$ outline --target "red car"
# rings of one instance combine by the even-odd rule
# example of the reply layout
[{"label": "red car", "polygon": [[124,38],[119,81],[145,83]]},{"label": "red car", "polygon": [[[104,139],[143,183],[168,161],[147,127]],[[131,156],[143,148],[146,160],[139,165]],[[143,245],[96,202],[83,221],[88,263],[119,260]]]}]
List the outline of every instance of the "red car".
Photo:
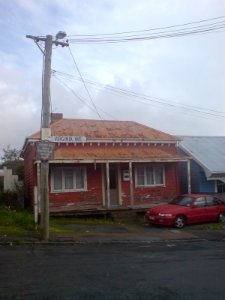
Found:
[{"label": "red car", "polygon": [[164,204],[158,205],[149,209],[146,214],[146,217],[150,224],[154,224],[163,225],[173,226],[177,228],[183,228],[187,224],[191,224],[205,222],[217,221],[221,222],[225,222],[225,201],[211,195],[199,194],[186,194],[177,197],[169,202],[168,204]]}]

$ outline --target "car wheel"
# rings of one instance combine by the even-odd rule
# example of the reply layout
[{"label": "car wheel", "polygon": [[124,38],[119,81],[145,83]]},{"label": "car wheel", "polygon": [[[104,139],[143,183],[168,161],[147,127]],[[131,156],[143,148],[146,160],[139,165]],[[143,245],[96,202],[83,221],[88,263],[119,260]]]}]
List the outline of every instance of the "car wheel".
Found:
[{"label": "car wheel", "polygon": [[176,228],[182,228],[184,227],[186,223],[186,219],[185,216],[181,216],[181,214],[179,217],[179,215],[175,218],[174,225]]},{"label": "car wheel", "polygon": [[223,213],[220,213],[218,217],[218,221],[222,223],[225,223],[225,212],[221,212]]}]

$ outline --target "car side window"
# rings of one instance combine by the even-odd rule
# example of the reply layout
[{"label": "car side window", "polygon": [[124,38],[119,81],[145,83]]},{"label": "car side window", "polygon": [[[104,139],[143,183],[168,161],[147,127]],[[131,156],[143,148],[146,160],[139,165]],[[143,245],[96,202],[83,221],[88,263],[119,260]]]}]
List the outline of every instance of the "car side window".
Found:
[{"label": "car side window", "polygon": [[223,205],[225,204],[219,199],[215,197],[213,199],[214,206]]},{"label": "car side window", "polygon": [[206,206],[212,206],[217,205],[215,201],[214,202],[215,198],[211,196],[207,196],[206,199]]},{"label": "car side window", "polygon": [[204,197],[200,197],[196,199],[195,202],[195,206],[200,207],[205,207],[205,198]]}]

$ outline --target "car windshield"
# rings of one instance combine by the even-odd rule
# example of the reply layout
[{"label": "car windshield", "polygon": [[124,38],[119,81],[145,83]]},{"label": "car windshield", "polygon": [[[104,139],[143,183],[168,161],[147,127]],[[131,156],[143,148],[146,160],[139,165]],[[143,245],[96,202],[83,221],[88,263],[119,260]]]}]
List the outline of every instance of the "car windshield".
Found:
[{"label": "car windshield", "polygon": [[175,198],[169,202],[171,204],[183,206],[191,206],[194,200],[194,198],[187,196],[179,196]]}]

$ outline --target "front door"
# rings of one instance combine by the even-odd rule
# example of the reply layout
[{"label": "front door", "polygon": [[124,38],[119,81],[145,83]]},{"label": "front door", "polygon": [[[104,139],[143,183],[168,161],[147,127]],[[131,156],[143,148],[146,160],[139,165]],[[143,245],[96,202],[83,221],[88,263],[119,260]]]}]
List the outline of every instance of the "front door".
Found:
[{"label": "front door", "polygon": [[109,166],[109,179],[110,197],[110,206],[112,206],[119,205],[119,201],[118,184],[118,167],[116,166]]}]

